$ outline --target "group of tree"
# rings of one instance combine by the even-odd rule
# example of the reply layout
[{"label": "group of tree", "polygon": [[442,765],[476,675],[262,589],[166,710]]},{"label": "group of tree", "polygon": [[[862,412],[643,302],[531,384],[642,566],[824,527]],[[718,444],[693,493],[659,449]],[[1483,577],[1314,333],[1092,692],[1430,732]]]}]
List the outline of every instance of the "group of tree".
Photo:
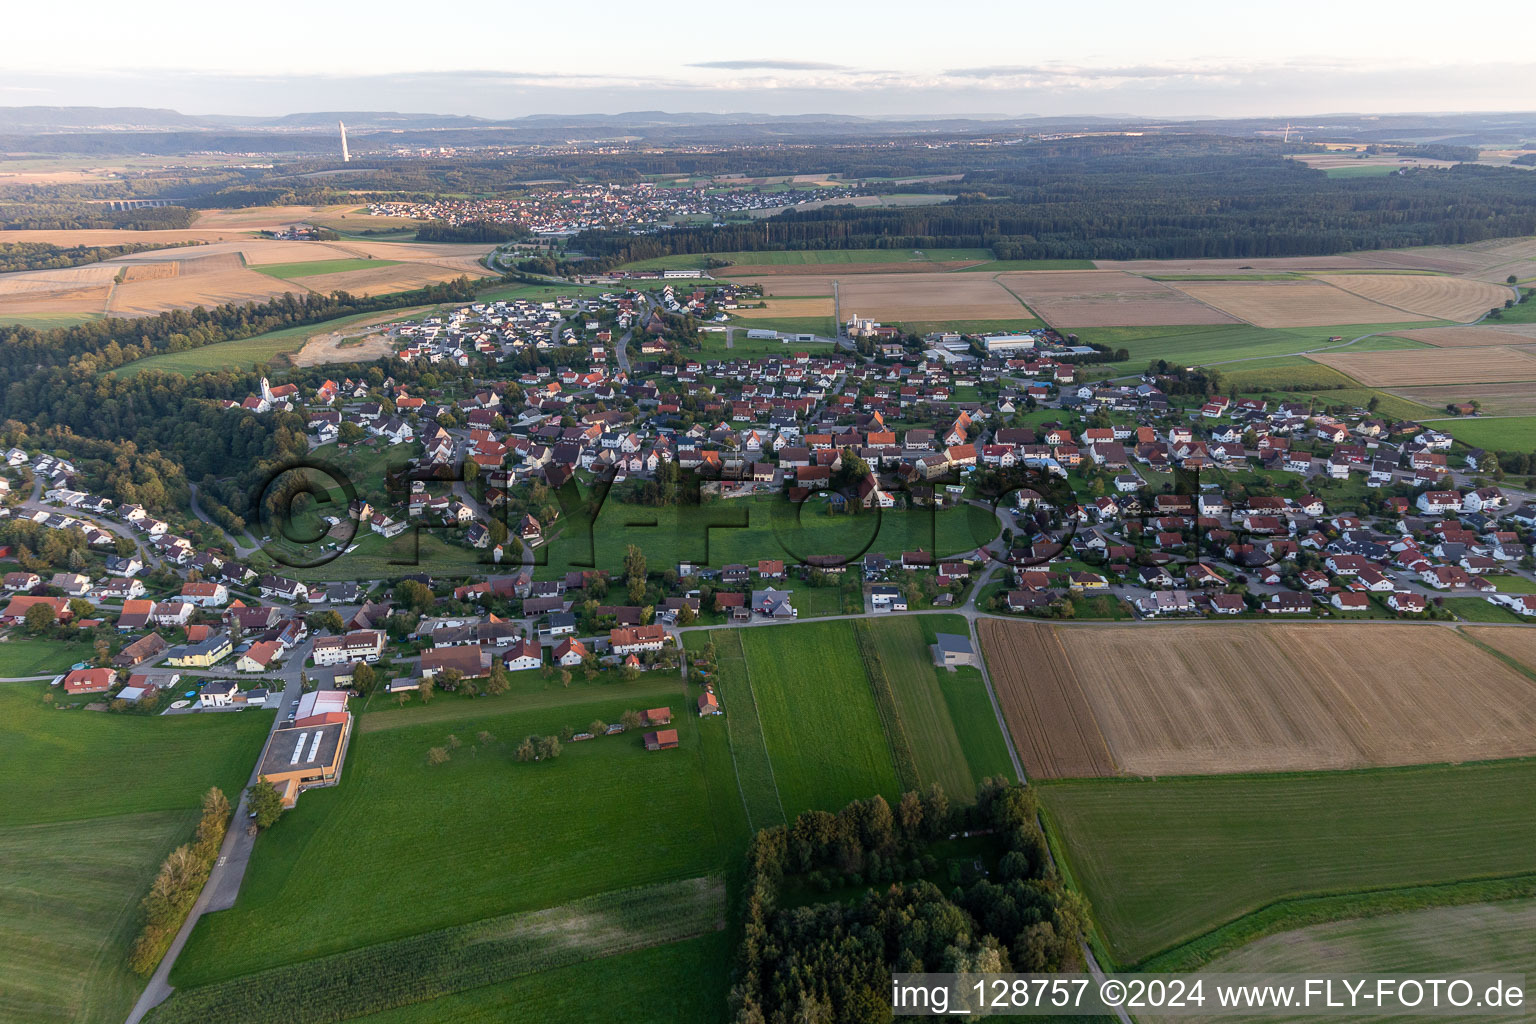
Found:
[{"label": "group of tree", "polygon": [[178,847],[166,857],[148,893],[141,902],[142,924],[129,953],[129,966],[136,973],[146,976],[153,972],[182,924],[211,872],[228,826],[231,812],[228,800],[218,788],[211,788],[203,799],[201,816],[192,842]]},{"label": "group of tree", "polygon": [[[937,786],[924,795],[906,792],[894,810],[880,797],[853,802],[838,813],[805,811],[789,826],[759,831],[749,847],[743,906],[743,933],[731,991],[732,1012],[738,1024],[788,1024],[799,1021],[871,1022],[889,1020],[888,989],[892,972],[1054,972],[1077,963],[1086,920],[1086,904],[1066,887],[1053,865],[1038,819],[1038,802],[1030,790],[997,779],[982,782],[974,807],[952,808]],[[961,826],[991,832],[1001,852],[995,872],[945,893],[930,878],[938,867],[927,846]],[[868,886],[860,899],[779,908],[780,891],[790,877],[826,888],[835,880]]]},{"label": "group of tree", "polygon": [[156,242],[134,243],[106,246],[65,246],[35,242],[8,243],[0,241],[0,273],[71,268],[148,250],[203,244],[198,242]]}]

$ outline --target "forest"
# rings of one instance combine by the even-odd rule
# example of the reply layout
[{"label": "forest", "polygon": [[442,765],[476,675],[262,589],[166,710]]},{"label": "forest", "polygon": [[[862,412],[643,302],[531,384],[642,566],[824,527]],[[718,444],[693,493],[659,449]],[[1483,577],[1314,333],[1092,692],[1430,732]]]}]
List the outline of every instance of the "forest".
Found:
[{"label": "forest", "polygon": [[955,201],[941,205],[894,208],[835,206],[786,213],[751,224],[682,228],[642,236],[610,231],[586,231],[572,239],[573,248],[613,264],[674,254],[783,249],[911,248],[990,248],[998,259],[1137,259],[1248,258],[1326,254],[1363,249],[1461,243],[1536,233],[1536,191],[1521,171],[1468,165],[1370,177],[1332,178],[1275,154],[1206,155],[1109,153],[1052,157],[1012,169],[968,174]]},{"label": "forest", "polygon": [[[759,831],[749,849],[743,904],[743,934],[732,987],[732,1010],[737,1024],[790,1024],[802,1021],[872,1022],[890,1020],[888,992],[892,972],[1055,972],[1078,964],[1088,910],[1081,897],[1066,888],[1055,868],[1039,823],[1037,798],[1027,788],[993,778],[980,784],[974,807],[953,808],[936,785],[925,795],[908,791],[894,810],[880,797],[855,801],[836,814],[809,810],[789,825]],[[987,834],[1000,852],[996,868],[943,891],[931,878],[940,871],[934,852],[951,832],[962,829]],[[851,884],[868,887],[857,900],[809,901],[809,894]]]}]

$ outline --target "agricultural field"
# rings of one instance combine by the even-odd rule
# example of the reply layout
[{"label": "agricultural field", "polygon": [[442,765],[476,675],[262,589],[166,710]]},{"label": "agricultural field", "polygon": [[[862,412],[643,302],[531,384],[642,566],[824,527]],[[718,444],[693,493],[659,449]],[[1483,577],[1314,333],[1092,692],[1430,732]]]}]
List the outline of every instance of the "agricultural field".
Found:
[{"label": "agricultural field", "polygon": [[[0,1023],[45,1024],[52,1022],[121,1022],[143,983],[128,972],[125,958],[138,927],[137,907],[167,852],[191,837],[205,789],[219,785],[233,802],[248,778],[272,718],[260,712],[151,718],[49,708],[41,701],[42,685],[14,683],[0,689],[0,941],[8,951],[6,983],[0,990]],[[133,766],[132,783],[124,782],[124,765]]]},{"label": "agricultural field", "polygon": [[396,261],[359,258],[319,260],[306,262],[262,265],[255,268],[259,272],[281,280],[370,269],[382,266],[397,265]]},{"label": "agricultural field", "polygon": [[1462,326],[1409,329],[1397,332],[1397,336],[1439,347],[1481,347],[1503,345],[1525,345],[1536,344],[1536,331],[1521,325],[1500,325],[1491,321],[1475,326]]},{"label": "agricultural field", "polygon": [[[1091,902],[1101,936],[1114,960],[1132,964],[1266,907],[1283,923],[1285,914],[1270,905],[1309,897],[1454,883],[1536,873],[1536,820],[1529,812],[1529,795],[1536,780],[1536,762],[1520,761],[1469,765],[1249,777],[1045,782],[1038,791],[1065,865]],[[1453,889],[1423,895],[1424,902],[1452,900]]]},{"label": "agricultural field", "polygon": [[1322,256],[1196,259],[1180,259],[1098,260],[1092,261],[1098,268],[1117,270],[1138,274],[1184,274],[1222,276],[1257,274],[1288,274],[1327,270],[1360,270],[1368,266],[1355,256],[1343,255]]},{"label": "agricultural field", "polygon": [[[1297,973],[1303,976],[1350,972],[1430,976],[1467,973],[1520,973],[1536,962],[1536,900],[1526,898],[1448,907],[1436,907],[1318,924],[1265,937],[1210,962],[1204,969],[1213,972]],[[1479,1017],[1481,1021],[1513,1023],[1530,1019],[1527,1010]],[[1312,1019],[1298,1015],[1269,1014],[1252,1020],[1295,1022]]]},{"label": "agricultural field", "polygon": [[[920,616],[898,616],[857,623],[856,630],[868,633],[868,644],[862,636],[859,644],[865,650],[865,668],[872,679],[887,687],[893,700],[897,722],[887,725],[888,735],[893,727],[899,732],[899,743],[908,749],[916,771],[915,788],[938,783],[946,793],[959,798],[975,792],[977,780],[970,771],[963,744],[947,708],[937,675],[946,671],[935,666]],[[964,619],[956,616],[945,624],[957,631],[969,632]],[[979,675],[973,670],[975,685],[982,686]]]},{"label": "agricultural field", "polygon": [[1369,387],[1408,387],[1452,384],[1501,383],[1536,381],[1536,356],[1520,348],[1503,346],[1484,348],[1437,349],[1355,353],[1348,350],[1316,353],[1308,357],[1339,370]]},{"label": "agricultural field", "polygon": [[1482,416],[1503,417],[1536,416],[1536,388],[1529,383],[1507,383],[1503,384],[1470,384],[1396,388],[1395,393],[1433,409],[1443,416],[1446,404],[1478,401]]},{"label": "agricultural field", "polygon": [[1009,273],[999,274],[997,282],[1015,294],[1048,324],[1061,330],[1085,327],[1230,324],[1235,318],[1187,295],[1172,286],[1145,278],[1114,271],[1088,271]]},{"label": "agricultural field", "polygon": [[762,729],[786,815],[790,818],[808,809],[838,810],[851,800],[881,794],[894,803],[900,788],[870,686],[859,657],[851,622],[837,621],[743,630],[741,640]]},{"label": "agricultural field", "polygon": [[1507,287],[1460,278],[1426,275],[1338,274],[1325,277],[1327,283],[1362,297],[1406,312],[1455,321],[1471,321],[1483,316],[1492,307],[1501,306],[1511,293]]},{"label": "agricultural field", "polygon": [[[1033,315],[1019,298],[991,276],[979,274],[958,274],[928,273],[870,274],[838,279],[841,313],[846,318],[856,315],[886,322],[997,319],[1015,319]],[[766,293],[772,296],[802,296],[831,294],[825,277],[790,276],[761,278]]]},{"label": "agricultural field", "polygon": [[1357,768],[1536,755],[1536,684],[1474,647],[1453,631],[1407,624],[1237,624],[1217,626],[1169,623],[1152,629],[1133,627],[1056,628],[1091,712],[1122,772],[1142,776]]},{"label": "agricultural field", "polygon": [[[0,319],[72,315],[148,316],[171,309],[265,300],[286,292],[343,290],[360,296],[412,289],[462,276],[491,276],[480,261],[490,246],[383,242],[300,242],[241,235],[231,228],[218,232],[126,232],[67,232],[8,232],[7,241],[43,241],[58,244],[115,244],[163,239],[167,242],[200,241],[205,244],[135,253],[113,260],[65,270],[35,271],[0,275]],[[256,220],[270,222],[274,214],[264,207],[253,211],[218,211],[223,214],[252,213]]]},{"label": "agricultural field", "polygon": [[987,619],[979,620],[978,630],[997,698],[1029,779],[1108,776],[1116,773],[1116,766],[1060,639],[1052,628],[1044,624]]},{"label": "agricultural field", "polygon": [[[350,747],[344,786],[308,792],[277,826],[260,837],[236,906],[202,919],[172,974],[176,986],[194,986],[506,914],[538,910],[622,889],[718,873],[740,840],[721,834],[710,804],[706,773],[728,771],[725,765],[705,765],[695,720],[679,685],[671,700],[647,696],[643,704],[603,688],[568,706],[510,710],[500,702],[481,715],[356,733]],[[580,729],[595,718],[616,722],[625,709],[665,704],[678,716],[681,745],[676,751],[646,752],[636,732],[568,745],[554,762],[522,764],[512,758],[512,748],[527,734],[551,735],[567,724]],[[430,746],[452,747],[450,762],[432,767],[425,757]],[[403,871],[411,877],[408,886],[388,884]],[[386,712],[409,717],[409,709]]]},{"label": "agricultural field", "polygon": [[1473,627],[1465,630],[1468,636],[1480,643],[1492,648],[1522,664],[1532,671],[1536,673],[1536,630],[1481,629]]},{"label": "agricultural field", "polygon": [[[1126,371],[1142,371],[1150,360],[1165,359],[1174,364],[1188,366],[1236,363],[1230,368],[1235,371],[1262,364],[1244,362],[1281,358],[1330,347],[1329,337],[1341,336],[1352,340],[1396,325],[1356,325],[1285,329],[1263,328],[1243,324],[1193,326],[1087,328],[1076,332],[1081,341],[1125,348],[1130,356],[1124,363],[1106,365]],[[1396,338],[1369,337],[1343,351],[1352,351],[1365,346],[1385,346],[1385,350],[1420,347],[1418,343]]]},{"label": "agricultural field", "polygon": [[[380,1013],[352,1019],[357,1024],[438,1024],[447,1019],[459,1024],[502,1024],[508,1020],[527,1019],[556,1024],[598,1022],[617,1024],[672,1024],[677,1021],[724,1022],[729,976],[722,968],[735,953],[726,933],[717,933],[662,946],[596,959]],[[603,993],[601,1001],[593,1001],[591,993]]]},{"label": "agricultural field", "polygon": [[1356,381],[1333,368],[1313,363],[1303,357],[1282,357],[1272,361],[1263,360],[1237,364],[1221,373],[1223,386],[1231,391],[1244,394],[1277,390],[1355,388]]},{"label": "agricultural field", "polygon": [[[735,779],[750,830],[785,824],[787,820],[763,734],[762,726],[751,684],[739,629],[710,630],[684,633],[685,646],[691,656],[712,639],[716,648],[715,672],[710,676],[725,712],[723,726],[727,736],[729,756],[733,765]],[[713,729],[722,723],[700,723],[700,730]]]},{"label": "agricultural field", "polygon": [[1365,298],[1328,283],[1328,279],[1315,279],[1254,282],[1182,282],[1176,286],[1183,294],[1257,327],[1281,328],[1349,324],[1422,321],[1434,318],[1401,310]]},{"label": "agricultural field", "polygon": [[[1435,429],[1447,433],[1468,446],[1485,448],[1492,451],[1525,451],[1536,449],[1536,414],[1523,416],[1489,417],[1484,416],[1452,419],[1437,419],[1429,422]],[[1536,405],[1536,385],[1532,385],[1531,405]]]},{"label": "agricultural field", "polygon": [[[435,1001],[441,997],[581,963],[707,935],[722,929],[726,910],[725,886],[719,877],[697,877],[620,890],[540,910],[498,916],[311,960],[300,970],[278,967],[195,988],[183,988],[153,1015],[156,1024],[193,1024],[214,1019],[224,1024],[266,1024],[279,1020],[302,1024],[348,1019]],[[338,984],[339,979],[367,979],[360,984]]]}]

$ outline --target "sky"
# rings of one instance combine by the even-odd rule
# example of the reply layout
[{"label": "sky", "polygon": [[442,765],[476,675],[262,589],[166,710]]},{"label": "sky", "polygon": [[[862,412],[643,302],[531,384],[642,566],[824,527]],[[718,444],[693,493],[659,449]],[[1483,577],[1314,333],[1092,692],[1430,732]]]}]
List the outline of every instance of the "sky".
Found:
[{"label": "sky", "polygon": [[1387,4],[1294,0],[1282,5],[1183,0],[1170,6],[1130,0],[1063,2],[972,0],[966,4],[777,0],[770,4],[651,5],[613,0],[531,4],[523,0],[459,0],[441,10],[402,0],[347,4],[268,0],[259,6],[164,0],[146,6],[113,0],[74,0],[65,7],[20,3],[7,11],[5,68],[0,69],[0,105],[162,106],[190,114],[274,114],[320,110],[392,110],[496,117],[645,110],[943,116],[1132,114],[1153,117],[1304,115],[1337,112],[1536,110],[1536,55],[1501,33],[1496,16],[1415,0]]}]

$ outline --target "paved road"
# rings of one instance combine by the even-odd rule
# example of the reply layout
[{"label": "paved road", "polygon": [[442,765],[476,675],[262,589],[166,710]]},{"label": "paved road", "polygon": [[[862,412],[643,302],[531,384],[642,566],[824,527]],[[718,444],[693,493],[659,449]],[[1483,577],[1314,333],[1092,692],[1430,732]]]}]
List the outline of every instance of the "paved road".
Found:
[{"label": "paved road", "polygon": [[245,558],[257,551],[258,547],[254,544],[244,544],[206,514],[199,505],[197,485],[188,481],[190,497],[190,510],[197,519],[218,529],[238,558]]}]

